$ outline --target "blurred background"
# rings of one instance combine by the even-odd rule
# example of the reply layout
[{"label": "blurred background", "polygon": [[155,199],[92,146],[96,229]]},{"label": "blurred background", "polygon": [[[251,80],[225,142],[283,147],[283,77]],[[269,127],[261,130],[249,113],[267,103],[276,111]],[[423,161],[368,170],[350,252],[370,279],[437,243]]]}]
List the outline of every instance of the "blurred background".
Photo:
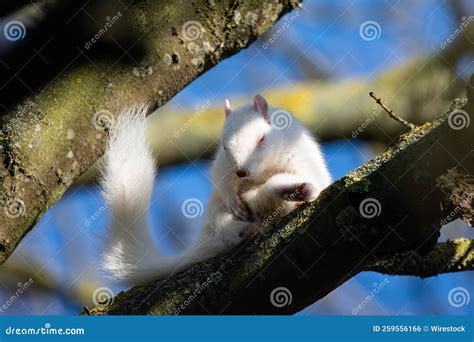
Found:
[{"label": "blurred background", "polygon": [[[256,93],[264,94],[272,102],[292,110],[322,138],[324,152],[333,178],[337,179],[367,161],[396,140],[403,128],[392,122],[375,107],[367,92],[373,90],[399,114],[415,122],[420,122],[446,112],[455,97],[462,96],[465,83],[474,70],[473,55],[474,5],[472,1],[445,1],[437,0],[409,1],[387,0],[382,1],[304,0],[304,7],[288,14],[248,48],[224,61],[197,79],[151,117],[150,134],[158,146],[164,137],[186,157],[190,138],[206,134],[206,122],[200,117],[203,112],[219,111],[223,115],[223,104],[226,97],[236,104],[250,101]],[[116,294],[122,289],[104,280],[98,272],[100,259],[98,238],[109,219],[106,207],[94,178],[87,175],[47,212],[17,248],[14,254],[0,270],[0,315],[74,315],[93,302],[98,292],[106,290]],[[306,315],[437,315],[441,314],[458,315],[474,314],[474,277],[474,272],[447,274],[422,280],[415,277],[388,276],[367,272],[353,278],[316,303],[300,313]],[[213,135],[206,137],[212,147],[203,149],[202,158],[195,160],[196,153],[186,161],[161,166],[155,184],[150,215],[157,243],[167,254],[175,254],[196,240],[204,215],[183,216],[182,211],[183,202],[192,198],[205,207],[211,188],[209,179],[210,155],[219,136]],[[440,240],[464,236],[474,238],[474,232],[457,220],[443,228]],[[170,136],[162,118],[180,116],[192,119],[189,127]],[[453,292],[460,288],[465,299],[460,303],[453,299]],[[353,128],[347,130],[348,121]]]}]

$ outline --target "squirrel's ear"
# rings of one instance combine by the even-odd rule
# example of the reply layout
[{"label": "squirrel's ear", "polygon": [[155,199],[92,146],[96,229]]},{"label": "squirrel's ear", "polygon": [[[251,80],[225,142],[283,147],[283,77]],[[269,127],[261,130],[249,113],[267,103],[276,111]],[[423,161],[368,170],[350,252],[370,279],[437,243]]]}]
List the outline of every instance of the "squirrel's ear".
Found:
[{"label": "squirrel's ear", "polygon": [[233,108],[232,108],[228,99],[226,99],[225,102],[225,113],[226,117],[232,112]]},{"label": "squirrel's ear", "polygon": [[270,120],[268,110],[269,112],[269,107],[267,102],[265,98],[264,97],[260,95],[256,95],[254,99],[254,110],[259,113],[261,113],[267,122],[271,121]]}]

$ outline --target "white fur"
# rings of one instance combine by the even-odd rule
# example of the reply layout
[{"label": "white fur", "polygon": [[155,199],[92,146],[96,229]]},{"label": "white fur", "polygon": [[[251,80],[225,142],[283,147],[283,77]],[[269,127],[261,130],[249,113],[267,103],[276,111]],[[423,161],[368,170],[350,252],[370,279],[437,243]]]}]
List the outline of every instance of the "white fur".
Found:
[{"label": "white fur", "polygon": [[[310,189],[307,200],[313,200],[331,181],[329,174],[318,144],[304,127],[294,117],[290,126],[280,131],[268,123],[268,114],[265,118],[253,105],[233,110],[227,102],[225,108],[227,117],[216,157],[212,167],[212,180],[214,187],[206,211],[205,221],[198,242],[178,257],[161,256],[151,238],[147,217],[154,176],[154,161],[146,137],[146,107],[135,108],[121,114],[114,128],[108,143],[105,155],[106,164],[102,182],[105,198],[109,205],[112,218],[108,230],[104,252],[104,268],[116,279],[127,285],[143,284],[182,270],[194,263],[214,256],[234,246],[250,236],[263,225],[270,223],[294,210],[301,202],[286,200],[281,194],[282,189],[290,189],[306,183],[306,189]],[[235,172],[242,169],[248,171],[248,177],[238,178]],[[254,222],[243,219],[248,213],[249,208]],[[266,139],[258,146],[256,145],[264,134]]]}]

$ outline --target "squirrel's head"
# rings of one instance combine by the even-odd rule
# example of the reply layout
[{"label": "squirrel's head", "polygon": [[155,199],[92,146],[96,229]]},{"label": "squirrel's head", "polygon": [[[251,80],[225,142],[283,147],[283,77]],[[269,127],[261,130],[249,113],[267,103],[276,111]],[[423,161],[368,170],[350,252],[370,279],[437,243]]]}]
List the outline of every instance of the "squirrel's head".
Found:
[{"label": "squirrel's head", "polygon": [[231,162],[233,166],[233,171],[239,177],[253,177],[262,171],[262,165],[266,165],[266,159],[270,158],[268,148],[272,142],[272,128],[270,124],[269,106],[265,98],[260,95],[256,95],[252,105],[247,105],[234,110],[227,99],[225,103],[225,111],[226,119],[221,139],[223,148],[227,157]]}]

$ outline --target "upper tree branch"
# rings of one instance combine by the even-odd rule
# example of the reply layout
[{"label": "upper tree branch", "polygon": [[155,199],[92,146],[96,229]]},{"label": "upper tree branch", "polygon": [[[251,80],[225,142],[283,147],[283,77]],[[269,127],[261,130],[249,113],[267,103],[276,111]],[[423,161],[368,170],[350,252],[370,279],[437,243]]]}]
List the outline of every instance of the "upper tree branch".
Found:
[{"label": "upper tree branch", "polygon": [[[35,61],[24,61],[20,68],[12,57],[9,61],[12,65],[0,64],[7,71],[0,73],[3,106],[12,108],[2,113],[1,127],[0,200],[3,208],[0,212],[0,263],[5,261],[22,238],[50,206],[55,203],[73,181],[102,154],[108,125],[113,123],[116,113],[135,103],[150,103],[153,109],[162,105],[199,75],[225,58],[245,47],[268,28],[282,15],[298,4],[296,0],[234,1],[217,1],[195,0],[191,11],[189,0],[159,1],[136,1],[127,8],[121,1],[111,2],[116,5],[113,10],[103,11],[80,8],[73,16],[59,19],[54,24],[54,35],[45,40],[43,45],[34,50]],[[85,16],[95,14],[96,30],[84,38],[64,37],[63,30],[70,30],[69,20],[76,20],[78,16]],[[99,45],[105,41],[120,52],[113,59],[94,50],[94,43]],[[21,106],[11,107],[8,100],[25,90],[37,94],[28,97]],[[125,26],[125,32],[134,37],[128,45],[113,32],[121,25]],[[67,66],[51,75],[43,73],[44,68],[50,71],[62,65]],[[63,45],[55,45],[56,40],[68,46],[62,50]],[[93,45],[92,50],[85,47],[88,42]],[[67,38],[74,42],[71,49]],[[36,79],[42,79],[37,89]],[[6,75],[18,69],[11,77]],[[90,5],[99,5],[95,0]]]},{"label": "upper tree branch", "polygon": [[[117,296],[112,305],[91,309],[91,314],[288,314],[297,312],[321,298],[359,272],[397,252],[410,251],[425,253],[436,243],[441,226],[461,216],[460,211],[452,211],[451,206],[446,206],[446,182],[440,181],[449,175],[453,169],[471,179],[474,171],[473,139],[474,125],[465,125],[460,129],[452,111],[436,121],[416,128],[403,136],[399,144],[331,185],[316,200],[295,211],[271,229],[260,234],[227,254],[199,264],[187,271],[147,286],[138,287]],[[454,109],[464,104],[460,113],[471,123],[474,110],[474,87],[468,87],[468,102],[457,101]],[[271,296],[276,287],[285,287],[291,294],[291,300],[282,306],[272,304]],[[471,180],[458,185],[460,192],[472,194],[473,190]],[[439,253],[444,257],[435,262],[443,264],[446,260],[446,253]],[[434,274],[435,266],[421,275]]]}]

